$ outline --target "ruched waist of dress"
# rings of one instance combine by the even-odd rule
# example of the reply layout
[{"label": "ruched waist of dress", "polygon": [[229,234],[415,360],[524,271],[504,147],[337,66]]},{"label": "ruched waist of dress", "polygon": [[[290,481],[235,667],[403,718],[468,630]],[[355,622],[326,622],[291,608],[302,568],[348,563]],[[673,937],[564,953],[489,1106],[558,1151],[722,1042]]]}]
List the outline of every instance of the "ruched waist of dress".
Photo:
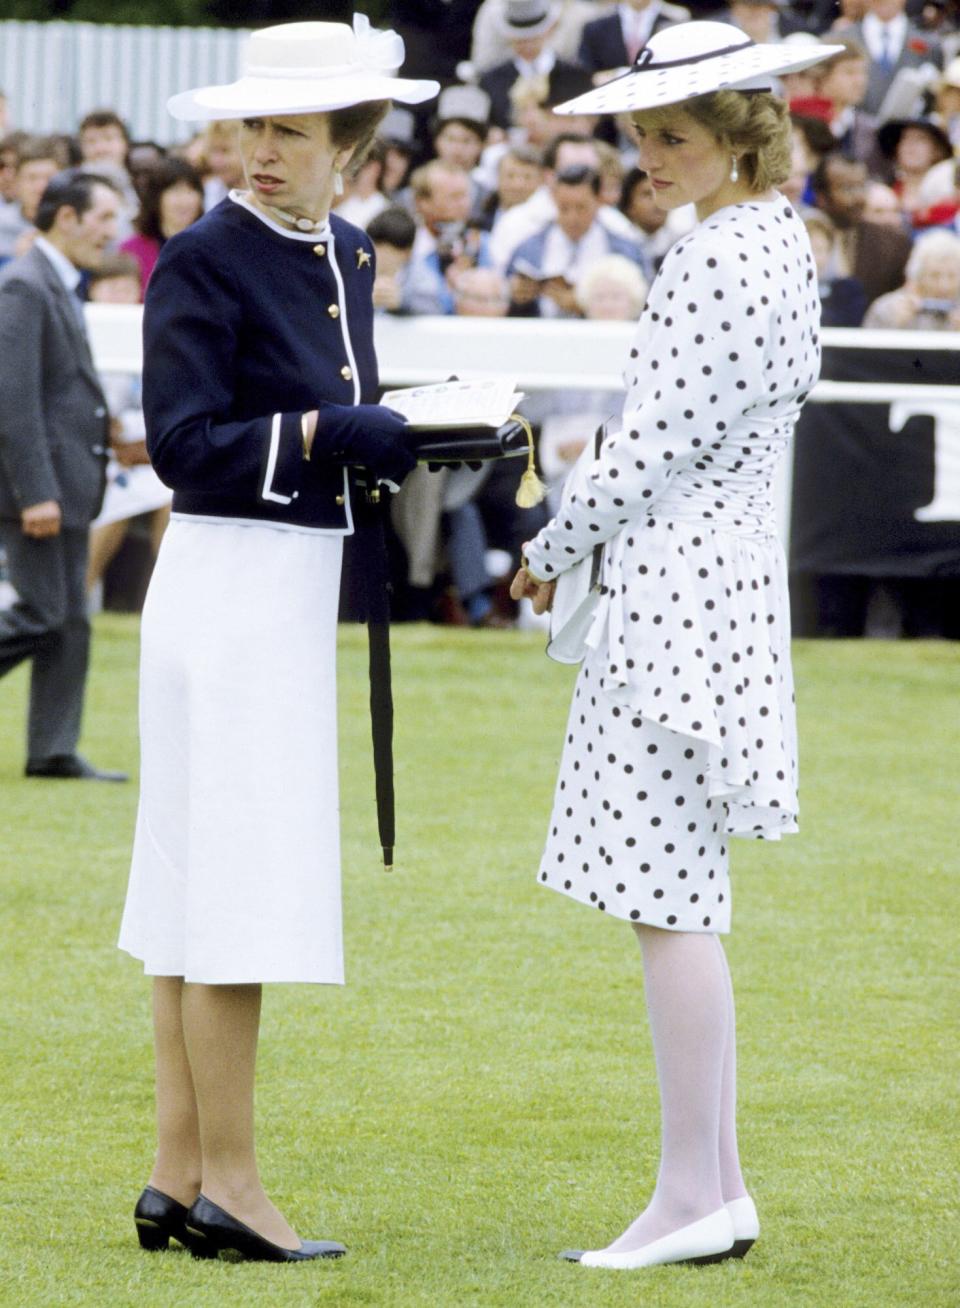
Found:
[{"label": "ruched waist of dress", "polygon": [[744,430],[706,451],[701,450],[696,460],[678,468],[662,492],[646,509],[646,520],[699,523],[706,527],[744,537],[764,538],[776,535],[773,489],[778,466],[786,455],[794,429],[796,412],[769,417],[753,414],[744,416]]},{"label": "ruched waist of dress", "polygon": [[660,497],[644,516],[644,526],[648,528],[659,523],[681,523],[697,525],[747,538],[764,540],[776,535],[773,504],[768,495],[756,496],[741,493],[732,493],[728,487],[718,490],[701,489],[686,485],[678,479],[668,492]]}]

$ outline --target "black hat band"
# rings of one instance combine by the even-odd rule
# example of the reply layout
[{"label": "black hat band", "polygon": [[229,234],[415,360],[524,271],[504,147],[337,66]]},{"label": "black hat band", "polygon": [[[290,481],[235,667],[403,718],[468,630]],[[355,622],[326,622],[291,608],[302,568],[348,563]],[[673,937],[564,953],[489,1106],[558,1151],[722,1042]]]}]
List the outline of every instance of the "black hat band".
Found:
[{"label": "black hat band", "polygon": [[747,49],[757,44],[749,38],[743,42],[700,54],[688,56],[681,59],[660,62],[653,66],[654,53],[647,45],[639,50],[630,72],[645,71],[657,72],[665,69],[695,64]]}]

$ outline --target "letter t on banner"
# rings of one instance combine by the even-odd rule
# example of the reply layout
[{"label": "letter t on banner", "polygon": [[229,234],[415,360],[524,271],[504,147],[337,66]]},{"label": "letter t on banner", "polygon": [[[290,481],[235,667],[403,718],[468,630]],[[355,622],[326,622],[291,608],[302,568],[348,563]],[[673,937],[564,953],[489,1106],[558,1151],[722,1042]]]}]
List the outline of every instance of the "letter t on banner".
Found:
[{"label": "letter t on banner", "polygon": [[907,422],[914,416],[930,416],[934,421],[934,494],[930,503],[915,510],[914,517],[919,522],[960,521],[960,402],[945,401],[895,402],[890,406],[889,427],[892,432],[902,431]]}]

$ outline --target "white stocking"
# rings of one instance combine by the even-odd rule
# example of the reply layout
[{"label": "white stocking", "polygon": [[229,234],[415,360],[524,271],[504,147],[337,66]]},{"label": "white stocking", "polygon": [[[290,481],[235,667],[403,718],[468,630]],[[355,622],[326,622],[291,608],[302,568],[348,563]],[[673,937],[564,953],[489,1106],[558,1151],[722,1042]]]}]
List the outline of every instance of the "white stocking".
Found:
[{"label": "white stocking", "polygon": [[647,1208],[610,1247],[613,1252],[637,1249],[717,1210],[724,1202],[720,1169],[721,1106],[723,1102],[725,1056],[731,1024],[731,991],[722,948],[713,934],[683,933],[638,926],[637,933],[642,948],[648,1015],[653,1041],[661,1100],[661,1160],[655,1192]]},{"label": "white stocking", "polygon": [[745,1196],[747,1192],[740,1167],[737,1142],[736,1117],[736,1028],[733,989],[724,949],[719,936],[713,936],[722,965],[726,986],[728,1019],[726,1045],[724,1053],[721,1094],[719,1145],[720,1176],[724,1202],[728,1203],[735,1199]]}]

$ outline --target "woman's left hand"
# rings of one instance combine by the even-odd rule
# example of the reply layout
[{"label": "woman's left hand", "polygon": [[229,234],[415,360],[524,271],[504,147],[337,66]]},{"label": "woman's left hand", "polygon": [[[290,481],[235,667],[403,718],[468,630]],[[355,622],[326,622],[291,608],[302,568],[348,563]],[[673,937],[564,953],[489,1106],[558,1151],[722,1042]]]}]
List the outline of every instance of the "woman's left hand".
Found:
[{"label": "woman's left hand", "polygon": [[534,613],[540,615],[551,610],[556,586],[556,581],[542,581],[534,576],[525,566],[520,566],[511,583],[509,596],[516,601],[525,598],[530,599]]}]

